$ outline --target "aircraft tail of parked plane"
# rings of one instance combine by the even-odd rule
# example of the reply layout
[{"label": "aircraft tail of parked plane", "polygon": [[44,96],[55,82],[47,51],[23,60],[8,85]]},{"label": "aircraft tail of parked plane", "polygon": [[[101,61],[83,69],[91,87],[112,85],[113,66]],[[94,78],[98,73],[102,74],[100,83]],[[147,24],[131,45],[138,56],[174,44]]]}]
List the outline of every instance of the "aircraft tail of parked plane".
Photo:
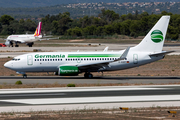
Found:
[{"label": "aircraft tail of parked plane", "polygon": [[35,43],[33,42],[39,40],[42,38],[41,31],[42,24],[43,23],[39,22],[38,27],[37,26],[36,30],[34,34],[30,34],[18,35],[11,35],[7,37],[5,44],[8,46],[12,46],[13,48],[13,43],[15,43],[15,47],[19,47],[18,43],[24,43],[30,47],[33,47],[31,46]]},{"label": "aircraft tail of parked plane", "polygon": [[121,70],[135,67],[153,62],[164,58],[166,54],[167,54],[174,51],[162,51],[162,49],[164,42],[169,22],[170,18],[170,16],[162,16],[160,19],[144,38],[137,46],[133,47],[128,47],[127,49],[119,51],[114,51],[112,52],[108,51],[108,48],[105,48],[105,50],[101,52],[46,52],[42,52],[30,53],[22,55],[16,57],[10,61],[4,64],[4,66],[17,72],[18,73],[23,74],[23,77],[27,77],[26,72],[54,72],[58,75],[63,76],[70,76],[77,75],[84,72],[84,77],[88,78],[92,78],[94,76],[90,73],[93,72],[97,72],[110,71]]},{"label": "aircraft tail of parked plane", "polygon": [[35,37],[39,37],[37,36],[41,35],[41,30],[42,22],[39,22],[38,28],[37,26],[35,33],[34,34]]}]

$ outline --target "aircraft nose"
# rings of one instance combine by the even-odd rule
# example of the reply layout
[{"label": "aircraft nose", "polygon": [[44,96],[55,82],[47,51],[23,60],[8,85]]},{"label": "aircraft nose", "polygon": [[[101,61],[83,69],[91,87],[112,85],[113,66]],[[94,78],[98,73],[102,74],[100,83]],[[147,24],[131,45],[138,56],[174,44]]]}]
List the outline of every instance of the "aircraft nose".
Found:
[{"label": "aircraft nose", "polygon": [[6,62],[4,65],[4,67],[9,68],[11,68],[11,63],[10,62]]}]

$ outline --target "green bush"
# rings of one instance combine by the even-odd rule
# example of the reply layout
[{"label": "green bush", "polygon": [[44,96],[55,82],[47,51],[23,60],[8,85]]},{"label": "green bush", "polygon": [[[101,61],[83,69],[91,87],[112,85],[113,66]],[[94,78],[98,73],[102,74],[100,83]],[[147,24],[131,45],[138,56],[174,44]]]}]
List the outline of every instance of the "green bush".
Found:
[{"label": "green bush", "polygon": [[17,85],[21,85],[23,83],[20,81],[16,81],[15,85],[16,84]]},{"label": "green bush", "polygon": [[67,87],[75,87],[75,84],[67,84]]}]

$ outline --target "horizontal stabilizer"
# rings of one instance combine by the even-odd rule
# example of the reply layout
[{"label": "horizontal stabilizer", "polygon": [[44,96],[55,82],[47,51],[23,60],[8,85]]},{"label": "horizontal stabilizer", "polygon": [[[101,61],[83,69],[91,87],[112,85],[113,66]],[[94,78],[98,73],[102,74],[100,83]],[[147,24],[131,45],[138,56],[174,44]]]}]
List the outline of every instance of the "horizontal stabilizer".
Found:
[{"label": "horizontal stabilizer", "polygon": [[176,51],[163,51],[160,53],[150,54],[149,56],[151,57],[152,56],[165,55]]}]

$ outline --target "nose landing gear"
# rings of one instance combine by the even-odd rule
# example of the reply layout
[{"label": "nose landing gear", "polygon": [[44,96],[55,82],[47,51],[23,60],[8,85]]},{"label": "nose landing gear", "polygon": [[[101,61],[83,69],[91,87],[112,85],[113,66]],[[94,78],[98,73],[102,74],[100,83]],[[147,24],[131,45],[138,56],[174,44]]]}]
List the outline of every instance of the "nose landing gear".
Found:
[{"label": "nose landing gear", "polygon": [[23,78],[27,78],[27,74],[23,74]]}]

